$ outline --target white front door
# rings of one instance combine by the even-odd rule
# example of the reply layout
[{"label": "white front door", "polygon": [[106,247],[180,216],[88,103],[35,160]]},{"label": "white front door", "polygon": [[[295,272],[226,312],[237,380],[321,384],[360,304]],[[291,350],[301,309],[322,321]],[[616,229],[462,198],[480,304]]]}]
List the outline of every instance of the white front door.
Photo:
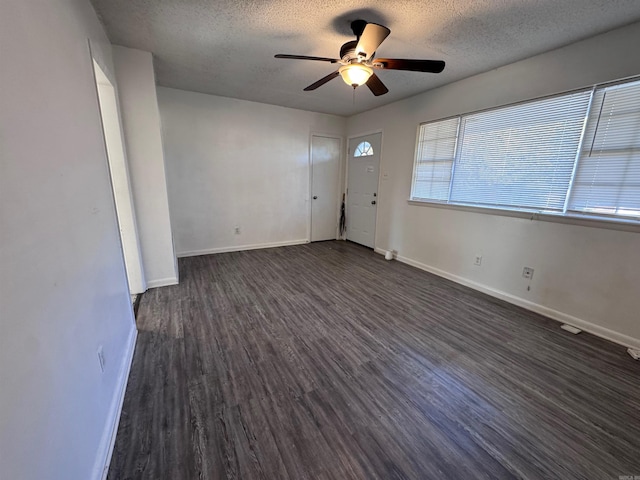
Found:
[{"label": "white front door", "polygon": [[347,233],[347,239],[374,249],[377,203],[377,193],[379,177],[380,151],[382,134],[378,133],[351,139],[349,143],[348,172],[347,207],[346,219]]},{"label": "white front door", "polygon": [[337,230],[339,218],[340,176],[340,155],[341,139],[337,138],[313,135],[311,142],[311,241],[335,240],[337,236]]}]

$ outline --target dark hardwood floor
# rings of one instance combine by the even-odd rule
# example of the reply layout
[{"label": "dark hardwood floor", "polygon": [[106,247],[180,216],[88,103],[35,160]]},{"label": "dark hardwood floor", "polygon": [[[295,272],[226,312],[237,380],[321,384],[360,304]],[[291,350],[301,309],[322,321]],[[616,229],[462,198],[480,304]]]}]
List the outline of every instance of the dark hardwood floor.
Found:
[{"label": "dark hardwood floor", "polygon": [[573,337],[556,322],[398,262],[388,262],[368,249],[344,242],[325,242],[298,246],[180,259],[180,285],[151,290],[142,297],[138,314],[139,336],[108,479],[504,479],[617,479],[622,475],[640,475],[640,366],[621,347],[584,333]]}]

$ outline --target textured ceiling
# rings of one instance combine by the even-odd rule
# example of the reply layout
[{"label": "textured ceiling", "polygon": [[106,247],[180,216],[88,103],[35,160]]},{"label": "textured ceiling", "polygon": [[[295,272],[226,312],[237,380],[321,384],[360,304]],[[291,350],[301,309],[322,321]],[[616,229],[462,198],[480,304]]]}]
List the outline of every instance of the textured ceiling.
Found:
[{"label": "textured ceiling", "polygon": [[[248,0],[91,0],[113,43],[154,53],[157,83],[164,86],[320,112],[349,115],[371,109],[468,76],[485,71],[640,20],[640,0],[438,0],[424,1]],[[392,33],[377,51],[379,57],[442,59],[448,63],[443,74],[433,74],[399,71],[381,71],[379,75],[391,92],[375,98],[366,87],[357,88],[354,101],[352,89],[338,78],[312,92],[303,92],[303,88],[337,68],[330,63],[274,59],[276,53],[300,54],[338,58],[341,44],[354,38],[349,26],[354,18],[387,25]]]}]

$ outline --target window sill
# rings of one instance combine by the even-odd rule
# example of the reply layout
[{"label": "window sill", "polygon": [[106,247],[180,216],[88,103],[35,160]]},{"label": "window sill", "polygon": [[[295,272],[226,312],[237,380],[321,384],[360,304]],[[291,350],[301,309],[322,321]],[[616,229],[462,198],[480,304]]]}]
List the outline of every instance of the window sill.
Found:
[{"label": "window sill", "polygon": [[502,208],[484,207],[470,205],[452,204],[409,199],[407,203],[413,206],[421,206],[426,207],[450,209],[475,213],[512,217],[582,226],[588,227],[608,229],[640,233],[640,219],[625,219],[609,218],[597,216],[581,215],[565,215],[548,212],[540,212],[524,210],[510,210]]}]

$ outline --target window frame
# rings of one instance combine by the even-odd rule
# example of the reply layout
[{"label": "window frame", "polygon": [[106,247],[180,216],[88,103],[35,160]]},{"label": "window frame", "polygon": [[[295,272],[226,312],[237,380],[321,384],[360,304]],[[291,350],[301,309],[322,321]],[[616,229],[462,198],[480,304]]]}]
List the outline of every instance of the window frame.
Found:
[{"label": "window frame", "polygon": [[[461,115],[456,115],[433,121],[419,123],[416,135],[416,139],[414,159],[410,197],[410,200],[414,200],[413,194],[419,162],[418,159],[420,143],[420,131],[422,126],[430,123],[443,122],[456,118],[458,119],[456,131],[456,140],[454,146],[454,155],[452,159],[449,187],[449,191],[448,195],[450,196],[452,186],[452,182],[455,168],[455,161],[458,144],[460,139],[461,119]],[[435,200],[430,200],[431,202],[447,204],[449,203],[440,201],[433,199]]]},{"label": "window frame", "polygon": [[426,206],[480,213],[563,223],[622,230],[627,231],[640,232],[640,216],[634,217],[623,217],[618,215],[581,213],[568,210],[561,212],[544,211],[539,209],[471,204],[413,197],[414,188],[419,161],[418,157],[419,151],[420,131],[424,125],[459,118],[459,129],[452,161],[452,167],[450,189],[452,188],[456,164],[459,154],[458,146],[463,134],[463,117],[470,115],[487,112],[513,106],[587,91],[591,91],[591,96],[585,118],[579,146],[577,150],[570,184],[567,189],[565,204],[571,196],[573,181],[582,150],[586,124],[593,106],[593,98],[597,89],[639,81],[640,75],[608,82],[599,83],[591,86],[573,89],[553,94],[536,97],[477,110],[470,111],[422,122],[417,125],[410,193],[407,203],[412,206]]}]

